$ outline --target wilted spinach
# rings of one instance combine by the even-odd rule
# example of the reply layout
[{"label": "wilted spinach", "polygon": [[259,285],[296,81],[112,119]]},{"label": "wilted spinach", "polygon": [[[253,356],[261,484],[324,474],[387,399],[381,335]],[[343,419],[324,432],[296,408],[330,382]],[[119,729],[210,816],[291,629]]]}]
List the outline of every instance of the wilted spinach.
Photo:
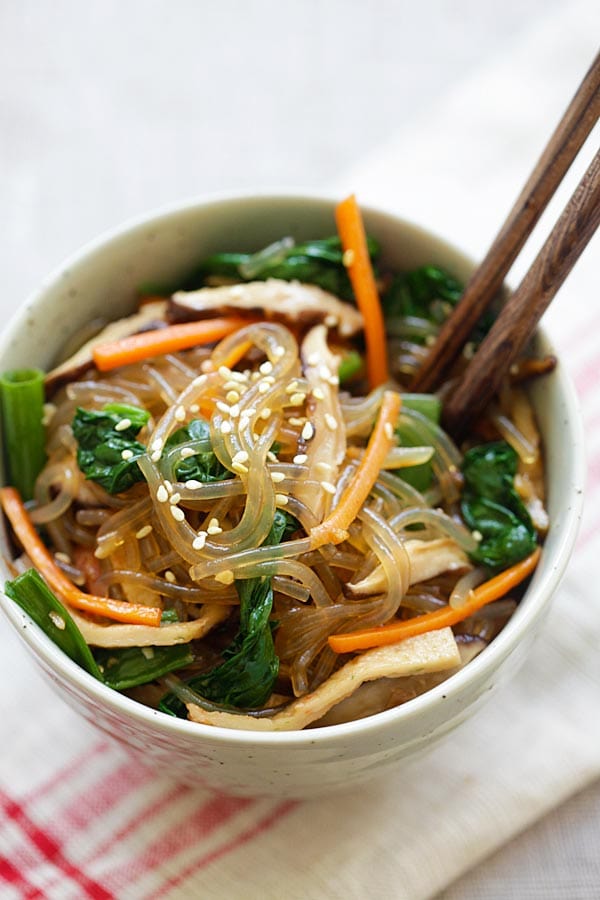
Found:
[{"label": "wilted spinach", "polygon": [[188,665],[194,660],[190,645],[186,643],[167,646],[114,648],[106,649],[98,648],[93,652],[105,682],[110,687],[119,691],[151,682],[168,673]]},{"label": "wilted spinach", "polygon": [[[232,473],[222,465],[212,449],[197,449],[194,455],[181,460],[175,465],[174,474],[176,481],[196,480],[203,483],[223,480],[232,477]],[[180,445],[196,441],[201,443],[204,447],[210,446],[210,428],[207,421],[200,419],[193,419],[183,427],[174,431],[165,443],[165,451]]]},{"label": "wilted spinach", "polygon": [[[136,440],[136,436],[149,419],[149,414],[146,410],[123,404],[108,404],[100,411],[93,411],[77,408],[72,424],[73,433],[78,443],[77,460],[79,468],[87,478],[99,484],[110,494],[120,493],[128,489],[135,483],[144,480],[136,460],[146,452],[146,447]],[[125,428],[120,427],[125,420],[129,423]],[[129,458],[123,459],[124,450]]]},{"label": "wilted spinach", "polygon": [[472,555],[472,559],[493,569],[501,569],[514,564],[532,552],[536,545],[536,533],[530,515],[515,490],[514,483],[518,460],[516,452],[505,442],[500,441],[474,447],[465,453],[462,466],[464,481],[461,509],[464,520],[471,529],[480,533],[482,537],[477,549]]}]

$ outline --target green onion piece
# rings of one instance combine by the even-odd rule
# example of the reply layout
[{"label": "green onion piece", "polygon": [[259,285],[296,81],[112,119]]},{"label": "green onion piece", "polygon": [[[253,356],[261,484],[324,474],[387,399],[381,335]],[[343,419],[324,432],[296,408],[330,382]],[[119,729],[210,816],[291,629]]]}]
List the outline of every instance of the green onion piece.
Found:
[{"label": "green onion piece", "polygon": [[36,570],[30,569],[12,581],[7,581],[4,588],[6,595],[17,603],[58,647],[74,661],[96,678],[102,681],[103,678],[89,647],[68,611],[54,595]]},{"label": "green onion piece", "polygon": [[[402,401],[404,407],[420,413],[435,424],[439,424],[441,413],[441,400],[434,394],[402,393]],[[398,470],[397,475],[413,487],[421,492],[427,490],[431,485],[433,473],[431,462],[408,467]],[[412,433],[412,430],[399,424],[396,429],[401,445],[408,447],[419,446],[424,442]]]},{"label": "green onion piece", "polygon": [[359,372],[363,368],[364,362],[362,356],[355,350],[350,350],[343,356],[338,369],[338,375],[340,383],[344,383],[349,380]]},{"label": "green onion piece", "polygon": [[32,500],[35,481],[46,461],[43,418],[44,412],[44,373],[37,369],[20,369],[4,372],[0,377],[0,401],[8,481],[17,488],[24,500]]},{"label": "green onion piece", "polygon": [[418,393],[402,393],[402,400],[403,406],[413,410],[419,412],[435,424],[439,424],[441,412],[441,402],[438,396],[434,394]]}]

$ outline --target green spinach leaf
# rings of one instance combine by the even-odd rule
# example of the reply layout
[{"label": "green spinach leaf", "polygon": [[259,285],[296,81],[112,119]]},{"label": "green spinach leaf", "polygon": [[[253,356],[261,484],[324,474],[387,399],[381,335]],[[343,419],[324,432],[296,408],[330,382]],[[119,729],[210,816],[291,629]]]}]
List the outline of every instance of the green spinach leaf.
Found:
[{"label": "green spinach leaf", "polygon": [[532,552],[536,545],[536,532],[528,512],[514,488],[514,479],[517,469],[518,458],[516,452],[505,442],[501,441],[474,447],[465,453],[462,468],[464,487],[461,503],[461,511],[467,526],[483,535],[478,547],[472,555],[472,559],[493,569],[501,569],[514,564]]},{"label": "green spinach leaf", "polygon": [[94,655],[105,682],[110,687],[119,691],[148,683],[170,672],[188,665],[194,661],[190,643],[145,648],[131,647],[114,649],[97,648]]},{"label": "green spinach leaf", "polygon": [[[136,460],[146,452],[146,447],[135,439],[137,435],[149,419],[149,414],[146,410],[122,404],[108,404],[100,411],[93,411],[77,408],[72,424],[73,433],[78,443],[77,460],[80,469],[88,480],[92,480],[101,485],[108,493],[113,494],[125,491],[135,483],[144,480]],[[126,427],[121,427],[125,421]],[[123,458],[124,451],[127,458]]]},{"label": "green spinach leaf", "polygon": [[[181,460],[175,465],[174,472],[175,480],[182,482],[193,479],[204,483],[224,480],[232,477],[232,473],[222,465],[212,449],[197,449],[194,455]],[[200,419],[193,419],[188,424],[172,433],[165,445],[166,450],[185,444],[196,442],[202,447],[210,447],[210,428],[207,421]]]}]

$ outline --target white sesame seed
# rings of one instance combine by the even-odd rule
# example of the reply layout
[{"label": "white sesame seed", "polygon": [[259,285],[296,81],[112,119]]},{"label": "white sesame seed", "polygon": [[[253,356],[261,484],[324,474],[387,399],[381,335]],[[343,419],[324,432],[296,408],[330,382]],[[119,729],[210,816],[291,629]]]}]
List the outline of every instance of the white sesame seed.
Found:
[{"label": "white sesame seed", "polygon": [[175,583],[177,579],[173,572],[170,570],[166,570],[164,573],[165,580],[170,583]]},{"label": "white sesame seed", "polygon": [[327,380],[328,383],[333,386],[337,386],[339,383],[339,377],[336,375],[331,375]]},{"label": "white sesame seed", "polygon": [[200,368],[203,373],[209,373],[214,371],[214,365],[211,359],[206,359],[200,364]]},{"label": "white sesame seed", "polygon": [[225,420],[221,423],[220,430],[223,435],[230,434],[232,431],[232,425],[230,421]]},{"label": "white sesame seed", "polygon": [[254,382],[258,381],[261,377],[260,373],[257,371],[251,373],[251,380]]},{"label": "white sesame seed", "polygon": [[305,454],[297,454],[293,459],[293,463],[297,465],[302,465],[306,463],[309,457]]},{"label": "white sesame seed", "polygon": [[254,415],[256,412],[256,408],[254,407],[248,407],[244,410],[244,414],[250,417]]},{"label": "white sesame seed", "polygon": [[227,366],[221,365],[218,369],[218,374],[223,378],[227,380],[232,379],[236,380],[231,370]]},{"label": "white sesame seed", "polygon": [[304,425],[306,421],[306,417],[290,417],[287,422],[292,426],[296,427],[300,427]]},{"label": "white sesame seed", "polygon": [[319,367],[319,375],[323,380],[327,380],[332,374],[331,370],[324,364]]},{"label": "white sesame seed", "polygon": [[161,440],[160,439],[156,439],[152,442],[151,449],[154,451],[162,451],[163,444]]},{"label": "white sesame seed", "polygon": [[207,534],[205,531],[200,531],[194,539],[192,543],[192,548],[195,550],[200,550],[204,548],[206,542]]},{"label": "white sesame seed", "polygon": [[[213,534],[220,533],[222,530],[216,517],[212,517],[209,522],[207,529],[207,534]],[[216,531],[213,529],[219,529]]]},{"label": "white sesame seed", "polygon": [[335,431],[338,427],[338,423],[336,419],[333,415],[329,413],[325,413],[325,422],[327,426],[330,430]]},{"label": "white sesame seed", "polygon": [[181,496],[179,492],[175,492],[170,496],[169,501],[171,504],[175,505],[179,503],[181,499]]},{"label": "white sesame seed", "polygon": [[239,427],[240,431],[242,431],[248,428],[250,424],[250,420],[249,416],[244,414],[245,415],[242,415],[239,421]]},{"label": "white sesame seed", "polygon": [[277,456],[271,451],[267,451],[267,458],[269,461],[277,463],[279,461]]},{"label": "white sesame seed", "polygon": [[181,459],[185,459],[196,455],[196,451],[190,447],[185,447],[181,449],[180,454]]},{"label": "white sesame seed", "polygon": [[271,375],[268,375],[263,377],[263,381],[268,384],[271,385],[275,384],[275,377]]},{"label": "white sesame seed", "polygon": [[291,395],[289,402],[291,406],[299,406],[303,404],[306,398],[306,394],[299,392]]},{"label": "white sesame seed", "polygon": [[240,408],[239,404],[236,403],[230,407],[230,416],[234,419],[239,417],[240,413]]},{"label": "white sesame seed", "polygon": [[59,551],[54,554],[56,559],[61,562],[68,565],[71,563],[71,558],[66,552]]},{"label": "white sesame seed", "polygon": [[162,451],[159,450],[152,452],[150,458],[152,462],[157,462],[160,460],[161,456],[161,452]]},{"label": "white sesame seed", "polygon": [[164,484],[160,484],[156,492],[156,499],[162,503],[167,502],[168,498],[168,493],[166,488]]},{"label": "white sesame seed", "polygon": [[233,571],[229,570],[225,570],[215,575],[215,580],[225,585],[229,585],[233,583],[234,579]]},{"label": "white sesame seed", "polygon": [[392,424],[389,422],[385,422],[384,427],[384,431],[387,438],[391,440],[394,436],[394,432]]},{"label": "white sesame seed", "polygon": [[194,403],[192,404],[191,404],[189,408],[191,413],[194,414],[198,413],[200,408],[198,403]]},{"label": "white sesame seed", "polygon": [[336,491],[336,486],[331,483],[327,481],[321,481],[321,487],[328,493],[333,495]]},{"label": "white sesame seed", "polygon": [[229,374],[230,379],[239,383],[239,384],[243,384],[248,381],[249,375],[248,371],[243,372],[231,371]]},{"label": "white sesame seed", "polygon": [[57,410],[56,405],[52,403],[43,403],[43,409],[42,426],[48,426],[52,420]]},{"label": "white sesame seed", "polygon": [[190,479],[185,482],[186,489],[191,490],[196,490],[201,488],[203,484],[199,481],[194,479]]},{"label": "white sesame seed", "polygon": [[164,479],[164,484],[169,494],[173,492],[173,487],[172,483],[168,479]]},{"label": "white sesame seed", "polygon": [[270,388],[270,385],[264,380],[259,383],[258,387],[258,391],[260,394],[264,394],[268,392]]},{"label": "white sesame seed", "polygon": [[123,418],[114,426],[116,431],[123,431],[131,427],[131,420],[128,418]]},{"label": "white sesame seed", "polygon": [[271,473],[271,479],[274,483],[278,483],[282,482],[285,478],[285,474],[281,472],[275,471]]},{"label": "white sesame seed", "polygon": [[323,460],[316,463],[316,468],[320,470],[324,473],[327,473],[331,471],[333,467],[331,463],[330,463]]},{"label": "white sesame seed", "polygon": [[227,392],[226,399],[227,403],[232,404],[236,404],[240,398],[240,393],[236,390],[232,389]]},{"label": "white sesame seed", "polygon": [[279,506],[284,506],[288,505],[288,498],[285,494],[276,493],[275,496],[276,505]]},{"label": "white sesame seed", "polygon": [[286,352],[284,347],[281,345],[277,345],[273,350],[273,355],[274,357],[279,359],[284,357]]},{"label": "white sesame seed", "polygon": [[338,317],[332,314],[327,314],[324,320],[325,326],[329,328],[333,328],[337,326],[339,321]]},{"label": "white sesame seed", "polygon": [[230,406],[222,401],[220,400],[216,402],[216,406],[218,410],[227,415],[230,413]]},{"label": "white sesame seed", "polygon": [[270,417],[272,413],[272,411],[270,407],[265,407],[260,413],[260,418],[264,420],[268,420]]},{"label": "white sesame seed", "polygon": [[325,396],[324,392],[321,387],[317,387],[313,389],[312,394],[315,399],[320,400],[324,400]]},{"label": "white sesame seed", "polygon": [[306,422],[303,428],[301,436],[305,442],[311,440],[314,436],[315,431],[314,427],[311,422]]},{"label": "white sesame seed", "polygon": [[185,520],[185,515],[183,511],[180,507],[174,505],[170,507],[170,511],[172,516],[176,521],[181,522]]},{"label": "white sesame seed", "polygon": [[349,267],[354,264],[355,258],[355,253],[352,248],[348,248],[343,252],[342,259],[343,264],[345,267]]},{"label": "white sesame seed", "polygon": [[154,647],[149,646],[140,648],[141,652],[145,658],[149,660],[154,658],[155,654],[154,651]]},{"label": "white sesame seed", "polygon": [[232,380],[230,380],[223,384],[223,389],[226,391],[234,391],[238,392],[241,386],[239,382]]},{"label": "white sesame seed", "polygon": [[240,462],[232,462],[231,466],[232,470],[239,474],[246,474],[250,471],[247,466]]},{"label": "white sesame seed", "polygon": [[[202,374],[198,376],[197,376],[192,380],[191,384],[194,386],[200,386],[204,384],[207,380],[207,378],[206,374]],[[211,369],[212,367],[212,362],[211,364]]]},{"label": "white sesame seed", "polygon": [[236,452],[232,458],[232,462],[239,462],[244,463],[248,461],[249,456],[248,452],[244,450],[239,450],[241,451]]},{"label": "white sesame seed", "polygon": [[174,415],[175,419],[179,422],[185,422],[186,414],[185,408],[180,404],[176,409]]},{"label": "white sesame seed", "polygon": [[285,390],[286,394],[292,394],[296,392],[298,388],[298,381],[296,380],[292,380],[287,385]]},{"label": "white sesame seed", "polygon": [[124,449],[121,453],[121,456],[124,461],[127,461],[133,458],[134,455],[132,450],[128,449]]},{"label": "white sesame seed", "polygon": [[264,375],[270,375],[273,370],[273,364],[268,360],[259,365],[259,369],[260,373]]},{"label": "white sesame seed", "polygon": [[481,532],[477,530],[475,530],[471,532],[473,537],[477,542],[481,542],[483,540],[483,536]]},{"label": "white sesame seed", "polygon": [[307,356],[306,362],[308,366],[315,367],[319,364],[320,358],[318,353],[312,353]]},{"label": "white sesame seed", "polygon": [[136,539],[140,540],[144,538],[150,534],[153,529],[153,525],[147,524],[138,530],[135,535]]},{"label": "white sesame seed", "polygon": [[65,629],[66,625],[65,620],[60,616],[61,615],[52,609],[48,614],[48,615],[53,624],[61,631]]}]

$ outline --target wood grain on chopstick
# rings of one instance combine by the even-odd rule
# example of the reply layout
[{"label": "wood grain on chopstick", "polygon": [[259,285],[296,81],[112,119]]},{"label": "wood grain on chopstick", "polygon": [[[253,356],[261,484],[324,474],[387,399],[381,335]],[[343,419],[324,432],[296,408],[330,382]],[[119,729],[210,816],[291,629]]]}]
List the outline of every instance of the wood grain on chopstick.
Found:
[{"label": "wood grain on chopstick", "polygon": [[461,351],[473,328],[500,288],[508,271],[600,115],[600,52],[592,64],[487,254],[469,281],[459,304],[441,329],[434,345],[412,381],[410,390],[425,391],[435,389],[443,380],[449,368]]},{"label": "wood grain on chopstick", "polygon": [[443,417],[445,427],[455,436],[464,432],[470,421],[478,416],[492,399],[509,368],[532,335],[536,325],[600,223],[600,151],[598,151],[539,253],[518,287],[504,305],[491,329],[467,367],[460,381],[445,403]]}]

